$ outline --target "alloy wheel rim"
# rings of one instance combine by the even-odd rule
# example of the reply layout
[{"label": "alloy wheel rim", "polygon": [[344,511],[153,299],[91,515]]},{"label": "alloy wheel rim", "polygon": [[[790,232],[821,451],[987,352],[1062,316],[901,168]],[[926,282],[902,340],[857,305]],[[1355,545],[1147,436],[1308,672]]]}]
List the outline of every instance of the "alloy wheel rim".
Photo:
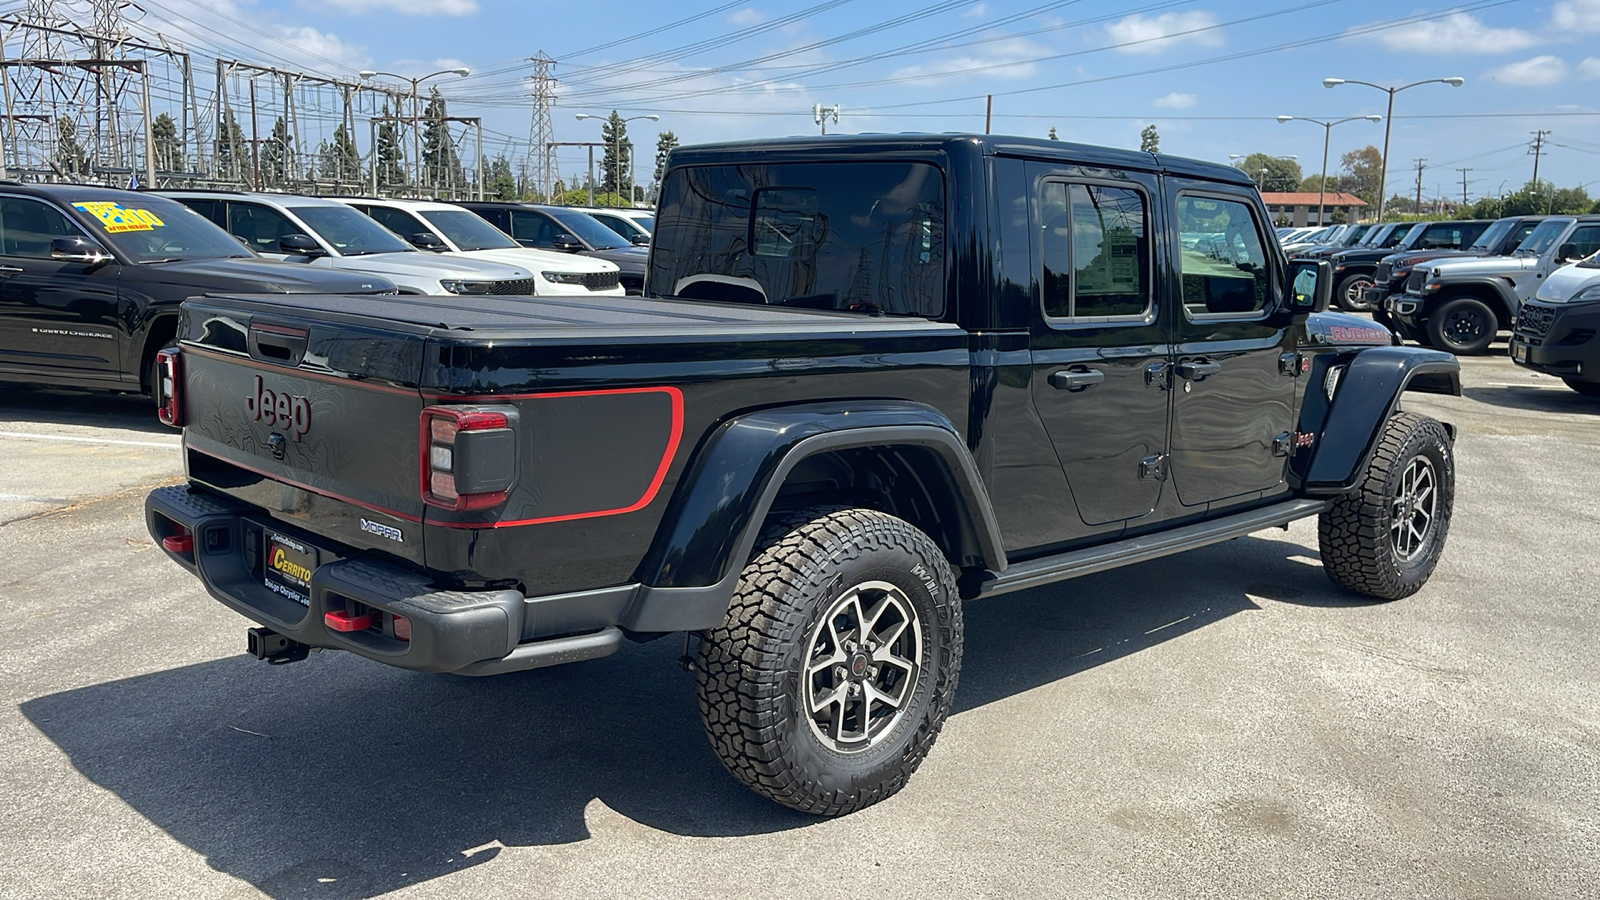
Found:
[{"label": "alloy wheel rim", "polygon": [[1364,292],[1367,287],[1373,285],[1372,281],[1364,279],[1357,279],[1346,288],[1345,297],[1347,304],[1354,305],[1365,305],[1363,297]]},{"label": "alloy wheel rim", "polygon": [[1410,561],[1422,553],[1432,533],[1437,511],[1437,478],[1432,460],[1420,455],[1410,461],[1403,472],[1391,503],[1390,532],[1395,555],[1402,561]]},{"label": "alloy wheel rim", "polygon": [[803,703],[810,727],[818,739],[838,753],[864,752],[894,728],[910,704],[922,665],[923,641],[920,621],[909,597],[896,585],[882,581],[867,581],[845,590],[813,629],[803,673]]}]

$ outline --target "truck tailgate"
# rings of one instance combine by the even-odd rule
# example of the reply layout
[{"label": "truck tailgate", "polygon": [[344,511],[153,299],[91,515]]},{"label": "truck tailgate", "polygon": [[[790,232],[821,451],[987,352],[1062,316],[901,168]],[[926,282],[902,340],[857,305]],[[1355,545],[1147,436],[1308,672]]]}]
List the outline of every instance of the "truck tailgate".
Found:
[{"label": "truck tailgate", "polygon": [[292,309],[242,298],[211,302],[204,298],[185,303],[182,330],[182,393],[187,468],[192,481],[266,509],[282,520],[348,545],[383,551],[422,565],[424,559],[418,425],[423,403],[417,383],[426,341],[425,330],[349,318],[296,315]]}]

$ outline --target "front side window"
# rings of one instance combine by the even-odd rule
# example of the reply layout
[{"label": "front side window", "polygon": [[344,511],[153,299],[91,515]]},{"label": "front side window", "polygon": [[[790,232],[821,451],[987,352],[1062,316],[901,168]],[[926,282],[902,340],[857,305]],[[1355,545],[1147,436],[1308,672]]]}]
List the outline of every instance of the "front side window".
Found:
[{"label": "front side window", "polygon": [[516,242],[522,246],[549,249],[554,247],[553,238],[559,231],[555,222],[547,216],[536,212],[511,211],[510,215],[511,223],[511,235]]},{"label": "front side window", "polygon": [[280,238],[302,231],[285,217],[268,207],[235,201],[228,204],[227,227],[230,234],[244,242],[246,246],[263,253],[278,253]]},{"label": "front side window", "polygon": [[16,257],[50,259],[53,240],[59,238],[81,235],[80,231],[58,210],[37,200],[7,197],[0,201],[0,255]]},{"label": "front side window", "polygon": [[408,212],[383,206],[372,206],[361,209],[378,223],[394,233],[403,237],[416,234],[427,229]]},{"label": "front side window", "polygon": [[618,249],[630,246],[629,242],[624,240],[615,232],[587,214],[573,211],[558,210],[550,214],[564,231],[575,236],[590,248],[595,250]]},{"label": "front side window", "polygon": [[1141,317],[1149,310],[1149,251],[1144,200],[1138,192],[1123,188],[1047,181],[1040,197],[1042,284],[1045,315],[1052,319],[1099,319],[1109,317]]},{"label": "front side window", "polygon": [[1184,310],[1191,317],[1219,314],[1258,314],[1267,308],[1270,272],[1260,234],[1250,207],[1241,202],[1201,196],[1184,195],[1179,197],[1177,208],[1180,231],[1202,235],[1193,247],[1184,246],[1179,254]]},{"label": "front side window", "polygon": [[289,211],[293,213],[325,243],[334,247],[340,255],[351,256],[414,251],[412,247],[395,234],[372,219],[351,208],[342,206],[311,206],[289,207]]},{"label": "front side window", "polygon": [[1600,226],[1592,225],[1585,225],[1577,227],[1562,245],[1570,249],[1564,254],[1564,258],[1574,260],[1588,257],[1600,250]]},{"label": "front side window", "polygon": [[701,166],[673,170],[663,183],[647,282],[654,293],[692,299],[771,304],[882,315],[939,317],[945,309],[945,193],[941,170],[924,162],[828,162]]}]

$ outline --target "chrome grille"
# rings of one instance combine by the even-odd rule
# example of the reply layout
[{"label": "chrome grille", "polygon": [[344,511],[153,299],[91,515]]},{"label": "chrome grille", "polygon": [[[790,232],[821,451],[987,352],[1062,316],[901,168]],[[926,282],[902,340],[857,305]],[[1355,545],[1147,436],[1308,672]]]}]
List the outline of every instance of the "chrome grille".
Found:
[{"label": "chrome grille", "polygon": [[1405,289],[1407,292],[1420,293],[1427,276],[1428,270],[1420,268],[1415,268],[1407,279]]},{"label": "chrome grille", "polygon": [[495,295],[524,296],[533,296],[536,292],[536,281],[532,278],[512,279],[492,282],[488,293]]},{"label": "chrome grille", "polygon": [[1555,317],[1555,310],[1546,307],[1524,304],[1519,313],[1515,330],[1517,334],[1532,337],[1543,337],[1549,330]]},{"label": "chrome grille", "polygon": [[583,277],[583,287],[590,291],[612,290],[620,284],[620,271],[610,271],[608,272],[586,273]]}]

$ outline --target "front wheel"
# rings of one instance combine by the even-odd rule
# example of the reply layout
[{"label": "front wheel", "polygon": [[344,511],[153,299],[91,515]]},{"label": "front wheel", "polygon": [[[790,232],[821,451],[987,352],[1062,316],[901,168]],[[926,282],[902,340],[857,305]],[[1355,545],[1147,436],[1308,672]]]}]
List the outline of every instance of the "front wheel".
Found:
[{"label": "front wheel", "polygon": [[1354,592],[1384,600],[1396,600],[1413,594],[1427,582],[1443,550],[1452,512],[1455,473],[1451,438],[1441,422],[1405,412],[1391,416],[1357,489],[1339,498],[1319,518],[1319,548],[1325,571],[1334,582]]},{"label": "front wheel", "polygon": [[1458,297],[1440,305],[1429,318],[1426,328],[1430,346],[1459,355],[1479,354],[1487,350],[1498,332],[1498,321],[1494,311],[1482,301],[1473,297]]},{"label": "front wheel", "polygon": [[763,547],[745,568],[724,623],[705,634],[696,665],[701,715],[714,752],[734,776],[760,795],[797,810],[827,816],[850,814],[901,790],[931,748],[950,709],[959,674],[962,646],[961,606],[950,565],[930,538],[903,520],[867,509],[814,508],[777,518],[764,530]]},{"label": "front wheel", "polygon": [[1366,300],[1365,293],[1366,288],[1373,286],[1375,282],[1371,276],[1362,274],[1353,274],[1346,277],[1339,282],[1335,292],[1340,308],[1349,311],[1366,311],[1372,308],[1370,303]]}]

